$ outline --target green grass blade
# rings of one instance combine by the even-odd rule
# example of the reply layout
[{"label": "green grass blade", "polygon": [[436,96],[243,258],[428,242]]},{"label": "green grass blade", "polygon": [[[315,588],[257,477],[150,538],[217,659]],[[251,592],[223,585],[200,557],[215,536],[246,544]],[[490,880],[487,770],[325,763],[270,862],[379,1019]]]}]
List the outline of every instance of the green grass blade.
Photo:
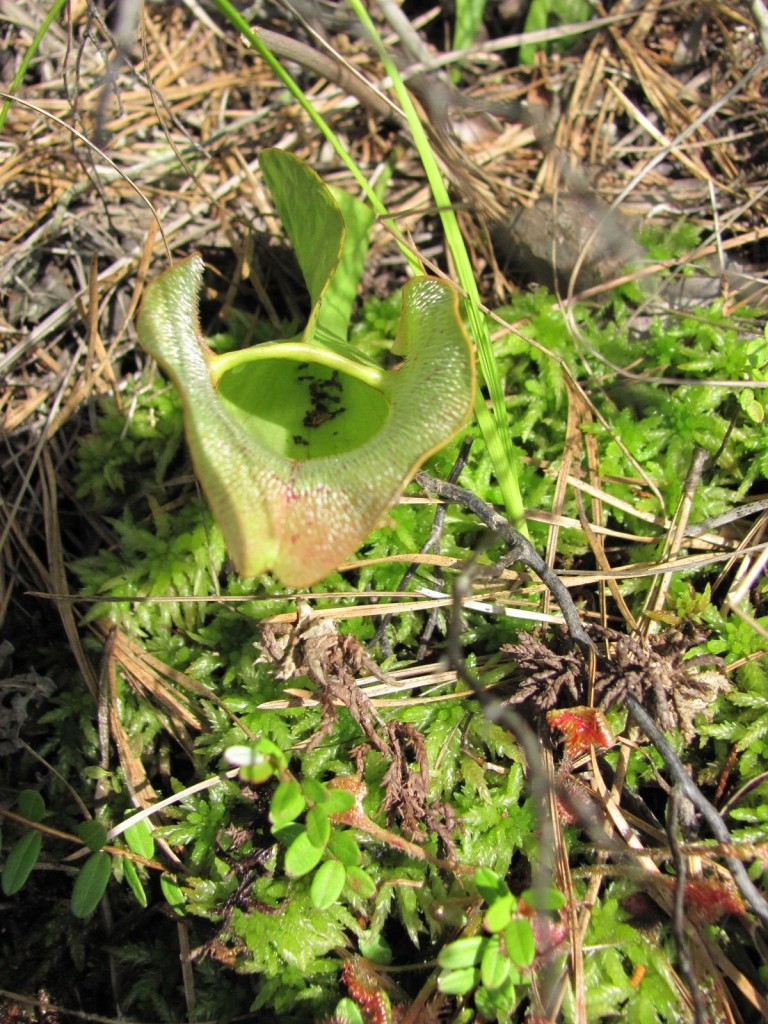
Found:
[{"label": "green grass blade", "polygon": [[[8,89],[8,93],[15,95],[23,80],[34,56],[42,40],[52,24],[65,6],[66,0],[56,0],[36,32],[29,47],[22,57],[17,71]],[[8,97],[0,110],[0,131],[2,131],[12,100]]]}]

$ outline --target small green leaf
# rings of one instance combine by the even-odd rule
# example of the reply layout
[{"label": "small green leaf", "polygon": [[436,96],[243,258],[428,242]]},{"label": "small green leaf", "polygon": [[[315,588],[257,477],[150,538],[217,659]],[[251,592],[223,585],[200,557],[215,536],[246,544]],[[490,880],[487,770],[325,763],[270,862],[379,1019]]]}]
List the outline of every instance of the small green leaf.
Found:
[{"label": "small green leaf", "polygon": [[483,21],[483,17],[486,6],[486,0],[457,0],[455,7],[456,11],[453,40],[453,49],[457,50],[470,47],[474,44]]},{"label": "small green leaf", "polygon": [[289,847],[299,835],[305,833],[305,828],[299,823],[293,822],[286,825],[276,826],[272,827],[272,833],[276,840],[286,847]]},{"label": "small green leaf", "polygon": [[743,407],[746,414],[755,424],[761,424],[765,417],[765,411],[762,404],[756,399],[750,402],[745,403]]},{"label": "small green leaf", "polygon": [[383,936],[379,933],[371,935],[371,932],[365,932],[360,937],[358,941],[358,945],[361,955],[367,959],[379,964],[388,965],[393,962],[394,956],[392,948]]},{"label": "small green leaf", "polygon": [[86,846],[94,853],[99,852],[106,842],[107,836],[107,831],[101,823],[92,819],[80,823],[77,827],[77,831],[78,835]]},{"label": "small green leaf", "polygon": [[336,1007],[333,1019],[341,1024],[365,1024],[365,1020],[360,1009],[355,1002],[346,997],[339,1001]]},{"label": "small green leaf", "polygon": [[475,1007],[484,1020],[510,1020],[509,1016],[516,1006],[516,994],[514,986],[508,979],[502,986],[494,990],[490,990],[483,987],[477,989],[474,995]]},{"label": "small green leaf", "polygon": [[274,825],[278,826],[292,822],[305,810],[306,802],[301,787],[296,780],[287,780],[279,783],[274,792],[270,805],[270,818]]},{"label": "small green leaf", "polygon": [[[557,25],[565,25],[588,21],[595,11],[587,0],[533,0],[528,7],[523,30],[525,34]],[[522,66],[535,64],[537,51],[551,48],[547,43],[523,43],[518,52],[518,62]],[[560,38],[553,46],[558,52],[565,52],[575,39],[572,35]]]},{"label": "small green leaf", "polygon": [[5,896],[12,896],[22,888],[39,858],[42,841],[42,834],[36,831],[28,831],[13,845],[3,865],[2,878],[2,890]]},{"label": "small green leaf", "polygon": [[526,918],[514,917],[504,929],[504,939],[508,955],[511,961],[520,966],[529,966],[535,958],[535,940],[532,926]]},{"label": "small green leaf", "polygon": [[510,892],[505,895],[495,900],[489,907],[484,917],[484,926],[489,932],[494,933],[501,931],[510,921],[513,913],[517,908],[517,902]]},{"label": "small green leaf", "polygon": [[353,794],[348,791],[338,788],[330,788],[327,792],[327,796],[319,805],[323,812],[328,816],[339,815],[350,809],[354,805],[355,799]]},{"label": "small green leaf", "polygon": [[71,898],[71,911],[77,918],[86,918],[95,910],[107,887],[111,872],[111,859],[108,853],[101,851],[92,854],[86,861],[76,877]]},{"label": "small green leaf", "polygon": [[437,959],[438,964],[441,968],[454,969],[472,967],[480,963],[488,940],[482,936],[470,936],[455,940],[441,949]]},{"label": "small green leaf", "polygon": [[350,866],[347,870],[347,883],[352,890],[358,895],[364,899],[370,899],[376,894],[376,887],[375,883],[369,874],[363,869],[358,866]]},{"label": "small green leaf", "polygon": [[325,812],[325,804],[314,806],[307,814],[306,819],[306,832],[312,844],[321,849],[324,849],[330,839],[331,831],[331,826],[327,815]]},{"label": "small green leaf", "polygon": [[124,877],[139,905],[146,909],[148,903],[146,893],[139,877],[135,864],[128,858],[123,858],[123,869]]},{"label": "small green leaf", "polygon": [[325,910],[336,903],[345,885],[347,872],[344,866],[338,860],[329,860],[321,865],[313,877],[310,893],[311,902],[316,909]]},{"label": "small green leaf", "polygon": [[489,906],[497,899],[508,894],[509,890],[502,878],[494,871],[488,868],[483,867],[478,869],[474,874],[473,879],[479,893]]},{"label": "small green leaf", "polygon": [[500,988],[506,981],[510,973],[510,959],[501,951],[501,943],[496,935],[487,944],[484,950],[480,966],[481,980],[486,989],[492,991]]},{"label": "small green leaf", "polygon": [[285,856],[285,873],[290,877],[297,878],[307,874],[315,868],[323,856],[323,848],[315,846],[310,840],[306,832],[302,831],[293,841],[286,851]]},{"label": "small green leaf", "polygon": [[280,770],[287,768],[289,759],[283,750],[277,744],[265,737],[261,737],[256,744],[256,749],[258,753],[272,760],[276,768]]},{"label": "small green leaf", "polygon": [[477,987],[480,977],[480,971],[476,968],[469,967],[461,969],[443,971],[438,977],[438,989],[446,995],[465,995]]},{"label": "small green leaf", "polygon": [[20,792],[17,801],[17,806],[20,814],[31,822],[40,822],[46,814],[46,807],[44,799],[39,791],[31,789],[25,789]]},{"label": "small green leaf", "polygon": [[334,830],[330,838],[328,845],[329,851],[340,861],[347,867],[358,865],[361,858],[361,854],[359,846],[351,830]]},{"label": "small green leaf", "polygon": [[161,890],[168,904],[176,913],[181,914],[186,903],[186,899],[181,889],[173,879],[168,875],[163,874],[160,878],[160,884]]},{"label": "small green leaf", "polygon": [[540,888],[533,888],[525,890],[520,897],[530,908],[540,912],[554,912],[564,906],[567,901],[565,895],[557,889],[553,887],[544,887]]},{"label": "small green leaf", "polygon": [[313,778],[306,778],[302,780],[302,784],[305,797],[309,803],[316,804],[324,803],[327,799],[330,792],[325,784]]},{"label": "small green leaf", "polygon": [[272,778],[275,773],[274,767],[269,760],[265,759],[260,763],[242,767],[239,773],[239,778],[244,782],[253,785],[260,785]]},{"label": "small green leaf", "polygon": [[135,854],[149,860],[154,856],[155,846],[151,828],[146,818],[144,818],[128,828],[125,832],[125,839],[130,850]]}]

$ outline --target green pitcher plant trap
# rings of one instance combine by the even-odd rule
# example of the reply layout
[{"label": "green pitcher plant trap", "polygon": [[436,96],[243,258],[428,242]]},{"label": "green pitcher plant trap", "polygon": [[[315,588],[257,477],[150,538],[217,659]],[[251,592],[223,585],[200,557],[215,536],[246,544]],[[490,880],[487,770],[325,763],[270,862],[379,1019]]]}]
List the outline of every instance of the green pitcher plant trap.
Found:
[{"label": "green pitcher plant trap", "polygon": [[310,296],[311,313],[300,335],[221,354],[211,351],[200,332],[198,307],[203,273],[203,258],[194,254],[160,275],[147,289],[138,320],[139,342],[174,382],[182,397],[186,437],[196,472],[238,573],[251,577],[270,569],[286,587],[309,586],[333,571],[363,543],[421,463],[464,427],[471,413],[475,379],[473,348],[459,318],[457,293],[451,286],[433,277],[419,276],[406,283],[394,352],[402,361],[386,370],[346,342],[373,215],[366,206],[339,190],[332,191],[305,163],[285,152],[271,148],[260,155],[261,170],[294,250]]}]

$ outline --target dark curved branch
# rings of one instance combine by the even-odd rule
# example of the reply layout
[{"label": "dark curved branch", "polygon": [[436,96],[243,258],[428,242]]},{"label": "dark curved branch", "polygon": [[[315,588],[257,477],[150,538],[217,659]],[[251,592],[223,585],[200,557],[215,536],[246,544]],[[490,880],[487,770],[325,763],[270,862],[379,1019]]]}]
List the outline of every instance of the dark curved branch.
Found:
[{"label": "dark curved branch", "polygon": [[594,653],[594,646],[583,625],[569,591],[528,540],[489,505],[468,489],[439,480],[420,470],[415,477],[415,481],[422,490],[445,501],[462,505],[476,516],[485,526],[503,539],[510,548],[506,562],[518,561],[531,570],[552,593],[562,612],[569,634],[587,659]]}]

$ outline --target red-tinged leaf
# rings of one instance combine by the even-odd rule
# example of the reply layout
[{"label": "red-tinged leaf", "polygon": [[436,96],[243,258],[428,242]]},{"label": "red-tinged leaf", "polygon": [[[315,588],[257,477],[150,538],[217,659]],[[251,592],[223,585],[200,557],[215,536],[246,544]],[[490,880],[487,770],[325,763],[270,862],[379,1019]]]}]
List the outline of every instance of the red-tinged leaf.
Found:
[{"label": "red-tinged leaf", "polygon": [[565,755],[571,759],[588,751],[591,746],[598,748],[607,748],[614,745],[615,739],[604,713],[599,709],[587,707],[576,707],[567,709],[554,709],[547,712],[547,720],[550,726],[562,733],[565,739]]},{"label": "red-tinged leaf", "polygon": [[370,875],[363,869],[355,865],[350,865],[347,870],[347,884],[356,894],[365,899],[370,899],[376,894],[376,887],[374,882]]},{"label": "red-tinged leaf", "polygon": [[553,887],[529,888],[520,895],[520,912],[529,915],[531,911],[548,912],[557,911],[567,903],[567,897],[559,890]]},{"label": "red-tinged leaf", "polygon": [[337,1003],[332,1020],[334,1024],[366,1024],[360,1009],[354,1001],[346,997]]},{"label": "red-tinged leaf", "polygon": [[730,914],[742,917],[745,913],[745,907],[741,898],[733,886],[722,880],[713,878],[703,879],[688,880],[684,887],[684,901],[686,912],[691,921],[699,925],[713,923]]}]

